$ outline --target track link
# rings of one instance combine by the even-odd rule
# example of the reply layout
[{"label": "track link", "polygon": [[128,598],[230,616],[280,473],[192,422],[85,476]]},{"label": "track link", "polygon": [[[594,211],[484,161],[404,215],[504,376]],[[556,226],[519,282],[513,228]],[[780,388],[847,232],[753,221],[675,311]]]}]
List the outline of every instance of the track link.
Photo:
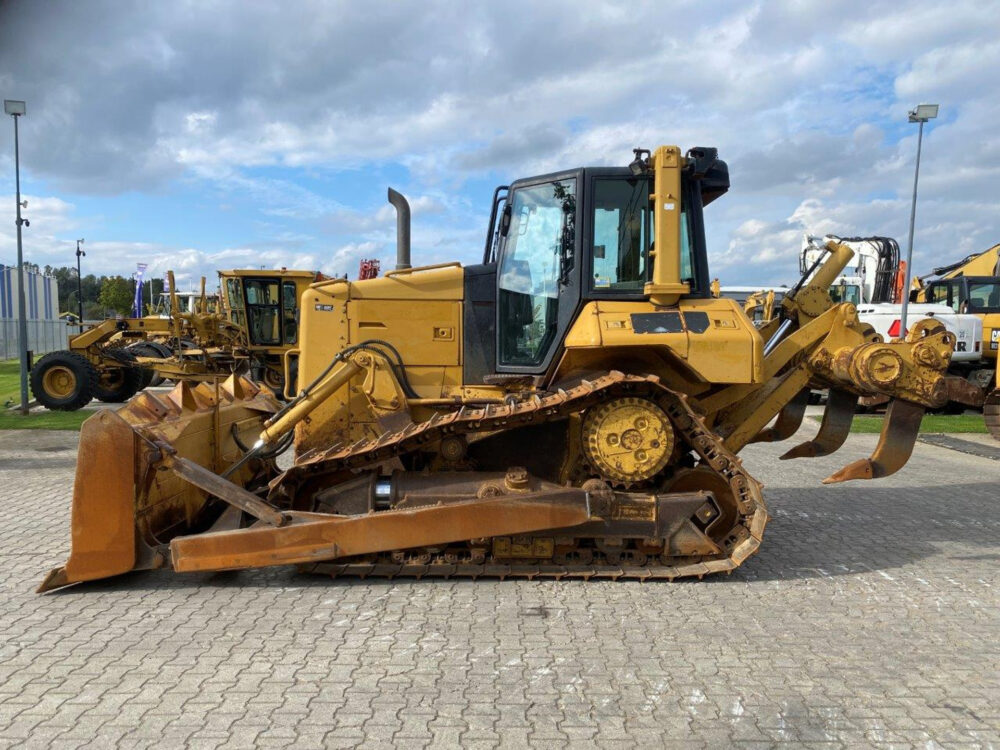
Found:
[{"label": "track link", "polygon": [[375,561],[324,562],[302,566],[304,570],[337,576],[374,577],[506,578],[597,579],[673,579],[734,570],[758,549],[768,517],[760,484],[743,469],[741,460],[724,446],[722,440],[707,428],[702,417],[689,406],[684,395],[666,388],[655,376],[636,376],[615,371],[545,395],[506,404],[480,407],[465,406],[451,413],[437,415],[424,423],[412,423],[400,430],[351,445],[340,445],[301,456],[295,465],[272,482],[270,497],[276,501],[292,497],[303,484],[321,481],[322,476],[366,468],[422,448],[448,436],[511,429],[562,419],[614,397],[644,397],[656,401],[666,412],[675,430],[707,467],[726,479],[736,503],[739,518],[721,543],[723,554],[687,558],[671,557],[668,562],[637,566],[589,564],[571,565],[506,563],[488,558],[482,562],[450,564],[437,557],[426,563],[393,563],[386,552]]}]

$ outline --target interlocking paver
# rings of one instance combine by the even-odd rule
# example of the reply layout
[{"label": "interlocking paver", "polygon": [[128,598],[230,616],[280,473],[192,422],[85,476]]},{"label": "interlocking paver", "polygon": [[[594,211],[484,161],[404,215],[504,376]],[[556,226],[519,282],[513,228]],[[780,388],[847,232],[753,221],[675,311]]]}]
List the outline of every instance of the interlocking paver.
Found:
[{"label": "interlocking paver", "polygon": [[1000,464],[922,443],[903,472],[882,481],[823,487],[818,479],[873,447],[874,436],[854,436],[832,457],[806,462],[776,462],[785,446],[753,445],[744,452],[748,468],[764,482],[773,517],[761,552],[731,576],[675,583],[512,581],[337,581],[299,576],[286,568],[210,575],[135,574],[38,597],[32,591],[45,571],[66,558],[75,437],[68,433],[0,433],[0,472],[6,510],[0,543],[0,747],[457,747],[693,747],[854,746],[991,747],[1000,745],[1000,520],[996,512]]}]

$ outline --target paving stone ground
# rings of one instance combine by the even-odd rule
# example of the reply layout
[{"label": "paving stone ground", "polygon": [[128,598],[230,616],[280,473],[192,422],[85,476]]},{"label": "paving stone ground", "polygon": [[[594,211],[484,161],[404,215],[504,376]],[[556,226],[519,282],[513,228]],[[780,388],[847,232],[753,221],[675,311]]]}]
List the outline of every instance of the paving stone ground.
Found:
[{"label": "paving stone ground", "polygon": [[39,596],[32,589],[66,554],[76,435],[70,432],[0,432],[0,635],[0,747],[472,747],[768,747],[773,746],[1000,747],[1000,462],[920,443],[906,469],[885,481],[824,487],[819,479],[874,447],[874,436],[854,435],[837,455],[813,461],[778,462],[786,446],[754,445],[743,453],[750,471],[763,480],[773,515],[762,551],[731,576],[675,583],[585,582],[334,581],[300,576],[287,569],[207,575],[143,573]]}]

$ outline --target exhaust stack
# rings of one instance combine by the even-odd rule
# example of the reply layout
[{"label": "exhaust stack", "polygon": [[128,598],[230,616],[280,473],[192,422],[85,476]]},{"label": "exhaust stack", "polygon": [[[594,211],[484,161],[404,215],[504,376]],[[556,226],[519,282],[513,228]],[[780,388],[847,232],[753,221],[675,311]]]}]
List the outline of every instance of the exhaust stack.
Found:
[{"label": "exhaust stack", "polygon": [[400,193],[390,187],[388,191],[388,202],[395,207],[397,214],[397,255],[396,270],[402,270],[411,268],[410,255],[410,209],[407,199]]}]

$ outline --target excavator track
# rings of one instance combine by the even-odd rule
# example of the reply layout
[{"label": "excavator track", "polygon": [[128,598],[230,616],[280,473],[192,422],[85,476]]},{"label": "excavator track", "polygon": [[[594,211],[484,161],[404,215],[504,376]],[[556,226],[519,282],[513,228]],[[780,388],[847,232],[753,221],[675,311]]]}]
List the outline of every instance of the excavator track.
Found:
[{"label": "excavator track", "polygon": [[301,486],[322,481],[321,477],[369,467],[398,456],[427,447],[449,436],[514,429],[561,419],[617,397],[650,398],[666,412],[678,437],[700,457],[700,464],[725,480],[736,504],[737,520],[721,542],[722,553],[682,557],[647,556],[643,564],[617,564],[598,549],[586,548],[587,563],[558,564],[530,559],[501,559],[474,553],[457,560],[453,544],[448,551],[428,549],[412,554],[397,551],[340,562],[325,562],[299,566],[304,571],[336,576],[381,577],[608,579],[672,579],[732,571],[758,549],[768,517],[760,484],[745,471],[739,458],[725,447],[722,440],[707,428],[703,418],[690,407],[684,395],[664,387],[655,376],[635,376],[613,371],[574,386],[524,400],[479,407],[466,406],[447,414],[440,414],[423,423],[412,423],[400,430],[348,446],[341,445],[302,456],[295,465],[271,483],[271,500],[276,502],[293,497]]}]

